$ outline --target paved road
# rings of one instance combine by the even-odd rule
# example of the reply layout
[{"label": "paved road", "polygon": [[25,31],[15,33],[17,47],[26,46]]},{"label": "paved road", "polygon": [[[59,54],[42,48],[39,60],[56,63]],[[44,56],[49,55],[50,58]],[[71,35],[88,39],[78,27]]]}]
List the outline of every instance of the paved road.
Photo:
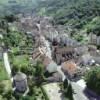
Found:
[{"label": "paved road", "polygon": [[8,58],[8,56],[7,52],[5,52],[3,53],[4,65],[9,76],[11,75],[11,70]]}]

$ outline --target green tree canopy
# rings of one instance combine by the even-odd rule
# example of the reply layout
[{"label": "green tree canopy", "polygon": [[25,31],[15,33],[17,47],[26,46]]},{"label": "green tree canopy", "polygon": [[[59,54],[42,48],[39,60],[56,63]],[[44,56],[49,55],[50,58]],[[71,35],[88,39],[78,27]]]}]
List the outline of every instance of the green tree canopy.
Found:
[{"label": "green tree canopy", "polygon": [[86,83],[88,88],[92,90],[98,94],[100,95],[100,67],[96,67],[90,70],[90,71],[86,73],[85,78]]}]

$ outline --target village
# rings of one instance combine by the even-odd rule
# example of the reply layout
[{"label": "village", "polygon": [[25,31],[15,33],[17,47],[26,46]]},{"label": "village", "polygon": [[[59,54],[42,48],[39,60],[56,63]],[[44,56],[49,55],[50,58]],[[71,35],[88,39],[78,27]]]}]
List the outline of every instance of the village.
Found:
[{"label": "village", "polygon": [[[100,52],[94,44],[99,43],[100,43],[100,39],[92,34],[88,38],[88,43],[86,44],[82,44],[71,37],[69,31],[67,35],[65,28],[63,27],[65,26],[53,26],[53,20],[51,17],[43,16],[45,17],[37,16],[39,17],[35,16],[20,17],[22,15],[19,15],[19,20],[18,22],[9,23],[9,27],[14,27],[15,24],[21,32],[25,32],[29,39],[33,40],[32,41],[31,45],[27,44],[27,48],[24,46],[20,47],[22,48],[20,52],[21,54],[17,55],[14,59],[11,54],[13,53],[13,49],[12,48],[6,49],[4,47],[2,48],[3,50],[0,55],[2,59],[2,55],[3,56],[5,68],[10,78],[14,93],[21,93],[24,97],[28,95],[30,93],[29,80],[34,82],[35,81],[44,82],[42,86],[43,92],[45,89],[45,92],[47,95],[49,99],[48,100],[64,100],[63,92],[61,90],[60,83],[64,82],[67,78],[69,84],[71,84],[74,91],[74,92],[73,96],[74,100],[99,100],[100,96],[96,95],[94,92],[88,91],[88,93],[85,93],[86,85],[84,78],[85,73],[95,66],[100,66]],[[30,70],[28,72],[24,71],[29,69],[25,69],[22,67],[22,71],[18,69],[16,69],[17,64],[13,64],[14,60],[17,56],[27,54],[29,55],[29,60],[27,56],[19,57],[18,59],[20,63],[17,65],[20,66],[24,66],[23,61],[27,61],[28,65]],[[37,74],[34,70],[36,76],[33,79],[32,74],[34,68],[32,69],[30,68],[34,65],[43,66],[43,73],[38,71]],[[26,99],[29,100],[46,100],[44,96],[44,93],[42,93],[43,96],[40,97],[35,99]],[[27,50],[29,49],[29,53],[27,53],[22,50]],[[44,73],[45,78],[44,79],[41,75]],[[29,62],[31,62],[31,66],[29,66]],[[16,30],[12,28],[13,32],[14,31]],[[22,37],[24,38],[22,39],[26,38],[27,41],[27,37]],[[15,66],[15,69],[13,69],[13,66]],[[4,43],[1,44],[4,46]],[[29,74],[27,76],[26,72],[27,73]],[[36,94],[39,95],[39,92]],[[1,34],[1,38],[3,38],[2,36]],[[10,99],[8,100],[12,100],[14,99]],[[37,69],[36,67],[35,70],[37,70]],[[39,70],[42,70],[40,69],[42,68],[38,69]],[[22,59],[23,62],[21,62]],[[38,83],[39,82],[35,83],[38,84]]]}]

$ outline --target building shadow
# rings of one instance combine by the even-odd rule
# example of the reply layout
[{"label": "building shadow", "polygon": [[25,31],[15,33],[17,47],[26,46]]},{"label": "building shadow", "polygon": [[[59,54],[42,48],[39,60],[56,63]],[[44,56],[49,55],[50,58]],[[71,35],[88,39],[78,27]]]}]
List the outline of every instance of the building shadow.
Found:
[{"label": "building shadow", "polygon": [[89,89],[87,88],[85,88],[83,92],[88,99],[91,100],[100,100],[100,96],[95,93]]}]

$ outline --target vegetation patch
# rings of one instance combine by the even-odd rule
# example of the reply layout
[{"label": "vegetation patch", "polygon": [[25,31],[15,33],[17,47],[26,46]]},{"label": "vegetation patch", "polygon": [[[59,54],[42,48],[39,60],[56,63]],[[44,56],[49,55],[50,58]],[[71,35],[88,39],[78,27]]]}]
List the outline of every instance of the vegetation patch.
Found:
[{"label": "vegetation patch", "polygon": [[98,94],[100,95],[100,65],[99,67],[95,67],[90,70],[90,71],[86,73],[85,78],[86,83],[88,88],[92,90]]},{"label": "vegetation patch", "polygon": [[28,55],[20,55],[18,56],[14,56],[14,57],[11,62],[12,62],[12,66],[15,67],[13,66],[19,67],[19,69],[22,67],[28,67],[29,65],[29,59]]},{"label": "vegetation patch", "polygon": [[4,67],[3,61],[0,61],[0,81],[4,80],[8,80],[9,79],[6,71]]}]

